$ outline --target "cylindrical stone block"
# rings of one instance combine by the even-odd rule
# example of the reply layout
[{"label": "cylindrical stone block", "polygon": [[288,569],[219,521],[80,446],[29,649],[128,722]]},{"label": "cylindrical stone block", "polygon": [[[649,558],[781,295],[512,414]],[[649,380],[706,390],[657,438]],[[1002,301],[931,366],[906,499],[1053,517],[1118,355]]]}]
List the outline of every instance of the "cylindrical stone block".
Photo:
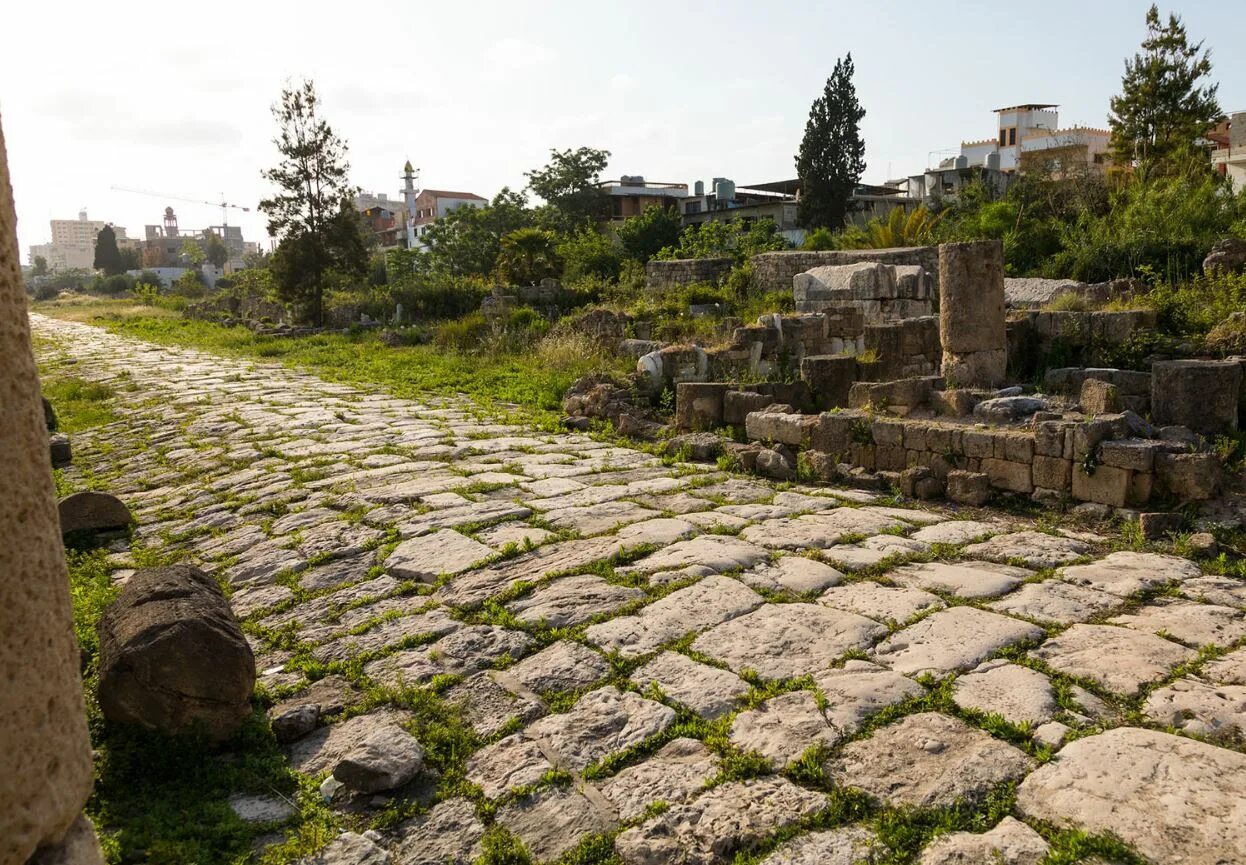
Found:
[{"label": "cylindrical stone block", "polygon": [[1004,304],[1003,249],[1000,240],[939,245],[940,320],[940,338],[943,354],[943,374],[961,387],[993,387],[1002,383],[1006,370],[1006,333]]},{"label": "cylindrical stone block", "polygon": [[[84,707],[79,650],[72,627],[69,588],[50,465],[48,433],[32,349],[16,237],[16,220],[3,139],[0,131],[0,359],[0,451],[5,454],[3,495],[0,499],[0,523],[7,533],[0,553],[0,668],[4,674],[0,692],[0,861],[4,863],[26,863],[36,851],[72,846],[74,863],[101,863],[98,846],[80,814],[92,788],[93,768]],[[73,840],[66,833],[77,824]]]},{"label": "cylindrical stone block", "polygon": [[1152,421],[1159,426],[1180,425],[1209,436],[1238,430],[1239,393],[1242,381],[1242,371],[1238,361],[1188,360],[1154,362],[1152,369],[1151,398]]}]

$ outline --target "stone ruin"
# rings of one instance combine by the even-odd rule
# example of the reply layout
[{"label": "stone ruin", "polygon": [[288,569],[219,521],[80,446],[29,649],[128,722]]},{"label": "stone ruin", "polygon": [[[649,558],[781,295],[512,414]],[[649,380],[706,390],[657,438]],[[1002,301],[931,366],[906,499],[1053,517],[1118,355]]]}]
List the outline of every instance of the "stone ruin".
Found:
[{"label": "stone ruin", "polygon": [[[1042,369],[1053,338],[1085,333],[1084,347],[1118,343],[1155,324],[1151,311],[1007,314],[1001,243],[992,241],[942,245],[936,249],[937,269],[878,261],[816,266],[791,276],[799,314],[764,316],[757,325],[737,328],[729,345],[718,349],[671,345],[640,357],[637,370],[654,386],[676,388],[676,427],[691,432],[670,444],[710,459],[724,452],[745,468],[779,478],[796,478],[798,464],[820,480],[898,488],[907,495],[982,505],[998,492],[1024,495],[1049,505],[1085,503],[1114,508],[1144,508],[1155,496],[1185,502],[1215,497],[1223,469],[1208,440],[1237,428],[1246,359],[1156,361],[1151,371],[1066,367],[1047,370],[1042,394],[1009,384],[1010,368]],[[696,434],[723,425],[741,427],[748,444]],[[786,382],[747,383],[777,376]],[[1028,355],[1010,361],[1010,350]]]}]

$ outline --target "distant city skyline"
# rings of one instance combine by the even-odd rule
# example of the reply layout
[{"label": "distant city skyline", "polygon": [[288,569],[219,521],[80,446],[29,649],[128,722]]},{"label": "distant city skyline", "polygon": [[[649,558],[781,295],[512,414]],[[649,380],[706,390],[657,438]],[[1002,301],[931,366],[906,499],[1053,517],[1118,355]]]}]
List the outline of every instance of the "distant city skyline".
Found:
[{"label": "distant city skyline", "polygon": [[[994,135],[994,108],[1026,102],[1059,103],[1061,125],[1107,126],[1108,99],[1119,90],[1124,60],[1139,49],[1148,2],[1052,3],[1025,8],[975,1],[937,6],[919,2],[827,3],[656,2],[507,4],[377,3],[358,10],[314,3],[218,4],[184,33],[162,4],[127,5],[123,38],[99,38],[118,31],[117,8],[73,0],[61,4],[21,4],[7,15],[17,39],[0,56],[0,104],[17,202],[20,250],[50,239],[49,219],[73,219],[83,209],[138,236],[171,205],[188,228],[220,224],[220,208],[173,199],[227,200],[253,209],[229,214],[248,240],[266,242],[265,220],[254,208],[268,190],[259,173],[276,161],[270,106],[287,79],[313,78],[324,100],[324,116],[349,144],[352,184],[399,199],[401,167],[409,157],[427,187],[468,191],[490,198],[502,187],[523,188],[525,171],[544,164],[550,148],[593,146],[613,152],[605,178],[637,173],[651,180],[689,183],[722,175],[743,184],[790,178],[807,114],[837,58],[852,51],[869,163],[863,181],[873,183],[918,172],[957,152],[961,142]],[[1222,110],[1246,110],[1246,61],[1227,38],[1246,29],[1246,8],[1226,1],[1160,7],[1181,14],[1192,39],[1210,47]],[[169,193],[170,200],[111,190],[116,185]]]}]

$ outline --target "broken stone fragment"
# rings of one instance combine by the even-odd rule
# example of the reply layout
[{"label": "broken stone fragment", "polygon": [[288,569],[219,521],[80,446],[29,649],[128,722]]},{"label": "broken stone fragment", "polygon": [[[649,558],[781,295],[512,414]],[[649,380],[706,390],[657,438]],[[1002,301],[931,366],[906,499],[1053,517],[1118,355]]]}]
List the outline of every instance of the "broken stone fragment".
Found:
[{"label": "broken stone fragment", "polygon": [[73,494],[60,500],[58,507],[62,535],[80,531],[97,532],[125,529],[136,522],[129,510],[121,500],[109,494],[91,491],[86,491]]},{"label": "broken stone fragment", "polygon": [[416,738],[398,725],[392,723],[378,727],[344,755],[333,770],[333,777],[355,791],[365,793],[375,793],[396,789],[413,779],[424,768],[424,750]]}]

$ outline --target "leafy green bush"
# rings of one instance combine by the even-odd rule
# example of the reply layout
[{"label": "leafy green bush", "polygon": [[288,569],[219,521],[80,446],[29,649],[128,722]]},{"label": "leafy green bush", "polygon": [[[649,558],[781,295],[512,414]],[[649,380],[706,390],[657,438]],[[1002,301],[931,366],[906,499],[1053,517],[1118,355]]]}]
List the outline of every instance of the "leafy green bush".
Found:
[{"label": "leafy green bush", "polygon": [[125,274],[118,274],[98,279],[92,285],[92,290],[100,294],[111,296],[118,296],[132,290],[135,284],[134,278]]},{"label": "leafy green bush", "polygon": [[469,352],[480,349],[483,345],[489,342],[492,336],[492,330],[486,318],[478,311],[455,320],[446,322],[438,326],[434,332],[434,344],[441,349],[460,352]]},{"label": "leafy green bush", "polygon": [[807,234],[801,248],[808,251],[820,251],[833,250],[838,248],[836,236],[831,230],[825,227],[819,227]]},{"label": "leafy green bush", "polygon": [[624,253],[631,259],[643,264],[658,254],[662,249],[678,245],[681,232],[681,221],[678,210],[674,207],[664,208],[651,204],[639,215],[628,218],[618,230],[618,236]]},{"label": "leafy green bush", "polygon": [[514,285],[537,285],[542,279],[559,276],[563,267],[558,252],[558,236],[552,231],[525,226],[502,237],[496,268],[499,279]]},{"label": "leafy green bush", "polygon": [[667,260],[730,257],[741,263],[757,253],[786,249],[790,245],[777,231],[777,227],[771,218],[746,223],[743,219],[730,222],[711,221],[689,226],[682,232],[678,245],[664,248],[654,257]]},{"label": "leafy green bush", "polygon": [[565,237],[557,244],[556,253],[563,263],[563,281],[575,281],[588,277],[609,280],[617,280],[622,260],[622,254],[609,237],[591,228],[586,228]]}]

